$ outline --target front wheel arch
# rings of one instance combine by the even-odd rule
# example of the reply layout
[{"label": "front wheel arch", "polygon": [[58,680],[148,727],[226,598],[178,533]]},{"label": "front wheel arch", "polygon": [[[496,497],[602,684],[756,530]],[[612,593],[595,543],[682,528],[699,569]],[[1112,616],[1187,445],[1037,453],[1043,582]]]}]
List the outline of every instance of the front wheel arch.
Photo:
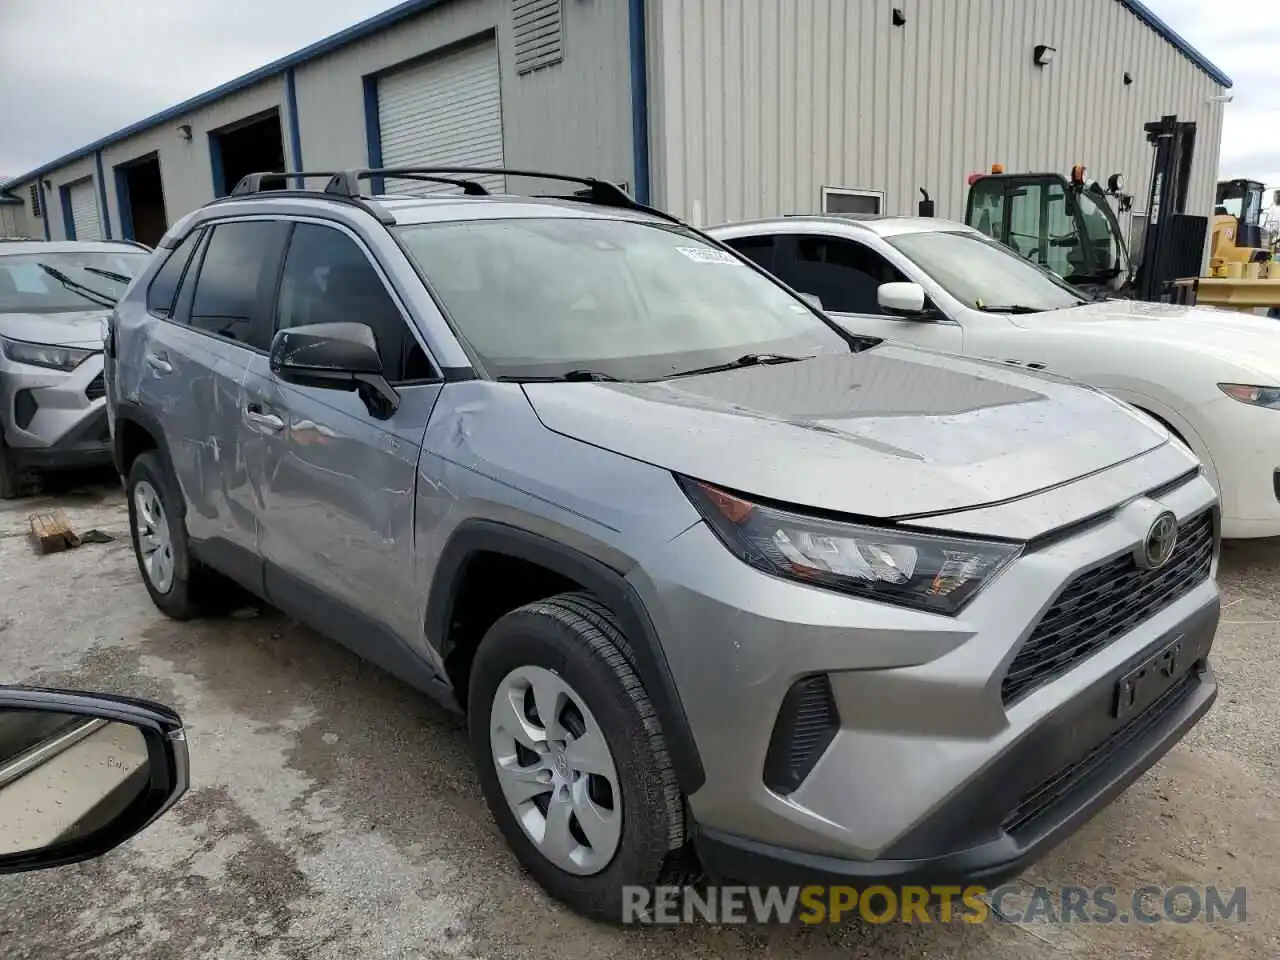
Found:
[{"label": "front wheel arch", "polygon": [[636,671],[656,711],[680,789],[688,797],[705,783],[705,770],[657,632],[640,596],[622,574],[598,560],[559,542],[507,524],[479,519],[465,521],[455,530],[439,556],[426,607],[425,634],[443,664],[449,656],[454,603],[469,560],[482,553],[505,555],[536,565],[577,585],[611,609],[631,647]]}]

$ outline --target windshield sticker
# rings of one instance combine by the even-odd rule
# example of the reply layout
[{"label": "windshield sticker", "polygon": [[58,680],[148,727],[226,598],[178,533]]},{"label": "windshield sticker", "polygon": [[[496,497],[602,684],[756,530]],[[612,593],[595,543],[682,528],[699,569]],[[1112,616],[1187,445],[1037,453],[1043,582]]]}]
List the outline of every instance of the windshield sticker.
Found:
[{"label": "windshield sticker", "polygon": [[678,251],[690,259],[696,262],[714,264],[740,264],[739,260],[730,253],[712,248],[676,247]]}]

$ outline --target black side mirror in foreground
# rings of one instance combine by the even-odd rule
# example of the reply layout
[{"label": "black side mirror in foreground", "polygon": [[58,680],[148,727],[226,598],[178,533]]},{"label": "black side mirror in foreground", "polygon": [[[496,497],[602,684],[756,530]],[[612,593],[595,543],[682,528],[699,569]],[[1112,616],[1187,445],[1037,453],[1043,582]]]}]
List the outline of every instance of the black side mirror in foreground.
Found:
[{"label": "black side mirror in foreground", "polygon": [[79,692],[0,686],[0,875],[71,864],[101,856],[145,829],[184,794],[188,786],[188,752],[181,720],[170,708],[145,701]]},{"label": "black side mirror in foreground", "polygon": [[269,359],[271,371],[282,380],[302,386],[359,392],[371,415],[385,419],[398,408],[399,396],[386,380],[374,332],[364,323],[339,322],[298,326],[279,330],[272,340]]}]

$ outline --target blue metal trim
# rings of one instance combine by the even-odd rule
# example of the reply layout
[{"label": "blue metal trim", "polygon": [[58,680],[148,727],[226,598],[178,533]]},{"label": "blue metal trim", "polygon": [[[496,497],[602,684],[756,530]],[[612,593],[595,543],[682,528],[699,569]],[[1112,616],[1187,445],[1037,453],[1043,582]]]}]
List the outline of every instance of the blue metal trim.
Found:
[{"label": "blue metal trim", "polygon": [[41,217],[43,227],[44,239],[48,242],[51,238],[51,234],[49,222],[49,215],[48,202],[43,179],[40,178],[36,180],[40,197]]},{"label": "blue metal trim", "polygon": [[21,205],[25,202],[17,196],[6,192],[0,192],[0,205]]},{"label": "blue metal trim", "polygon": [[216,199],[227,195],[229,190],[225,183],[225,176],[222,162],[220,138],[218,132],[210,131],[207,135],[210,158],[213,193]]},{"label": "blue metal trim", "polygon": [[59,200],[62,211],[64,230],[64,236],[66,240],[76,240],[75,226],[70,201],[70,185],[64,184],[58,187]]},{"label": "blue metal trim", "polygon": [[646,29],[645,0],[628,0],[628,20],[634,183],[634,195],[636,200],[644,205],[650,202],[649,132],[647,94]]},{"label": "blue metal trim", "polygon": [[1164,39],[1176,48],[1189,60],[1212,78],[1217,83],[1227,89],[1234,87],[1232,80],[1161,19],[1149,8],[1139,0],[1118,0],[1122,5],[1156,32]]},{"label": "blue metal trim", "polygon": [[108,240],[113,239],[110,215],[102,161],[101,151],[95,151],[95,157],[96,173],[99,195],[104,236]]},{"label": "blue metal trim", "polygon": [[[376,169],[382,166],[381,137],[377,87],[377,76],[372,74],[362,77],[368,159],[369,166]],[[376,176],[371,178],[370,188],[373,195],[385,192],[384,178]]]},{"label": "blue metal trim", "polygon": [[[298,113],[296,81],[294,68],[290,67],[285,72],[286,104],[289,116],[289,130],[290,148],[292,169],[299,171],[304,170],[301,146],[300,124]],[[301,190],[305,186],[302,178],[297,178],[294,185]]]},{"label": "blue metal trim", "polygon": [[132,218],[131,201],[127,175],[128,167],[124,165],[113,167],[122,238],[128,240],[134,240],[135,236]]},{"label": "blue metal trim", "polygon": [[21,184],[112,144],[167,121],[175,119],[233,93],[280,74],[287,69],[305,64],[349,44],[415,16],[443,3],[448,0],[407,0],[385,11],[206,92],[130,125],[18,177],[10,178],[6,183]]}]

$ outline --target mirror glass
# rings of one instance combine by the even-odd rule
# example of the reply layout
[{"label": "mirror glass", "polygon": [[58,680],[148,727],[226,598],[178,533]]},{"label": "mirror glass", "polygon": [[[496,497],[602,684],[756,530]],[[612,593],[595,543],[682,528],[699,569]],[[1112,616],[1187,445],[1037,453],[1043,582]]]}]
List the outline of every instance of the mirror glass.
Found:
[{"label": "mirror glass", "polygon": [[149,787],[150,775],[147,746],[142,731],[125,723],[50,711],[0,708],[0,856],[49,850],[92,835],[114,824]]}]

